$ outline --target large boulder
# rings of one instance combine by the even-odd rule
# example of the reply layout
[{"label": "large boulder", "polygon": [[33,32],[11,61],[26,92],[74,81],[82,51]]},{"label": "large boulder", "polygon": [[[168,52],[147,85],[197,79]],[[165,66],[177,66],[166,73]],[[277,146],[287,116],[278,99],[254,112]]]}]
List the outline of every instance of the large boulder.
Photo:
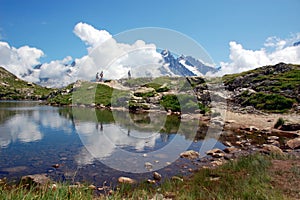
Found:
[{"label": "large boulder", "polygon": [[263,147],[263,151],[265,151],[267,153],[274,154],[283,155],[283,151],[278,147],[273,145],[264,144]]},{"label": "large boulder", "polygon": [[151,97],[155,96],[155,89],[153,88],[142,87],[138,89],[134,92],[134,95],[137,97]]},{"label": "large boulder", "polygon": [[286,141],[288,142],[286,143],[289,148],[295,149],[300,148],[300,137],[296,138]]},{"label": "large boulder", "polygon": [[300,130],[300,124],[283,124],[280,128],[280,130],[287,131],[295,131]]}]

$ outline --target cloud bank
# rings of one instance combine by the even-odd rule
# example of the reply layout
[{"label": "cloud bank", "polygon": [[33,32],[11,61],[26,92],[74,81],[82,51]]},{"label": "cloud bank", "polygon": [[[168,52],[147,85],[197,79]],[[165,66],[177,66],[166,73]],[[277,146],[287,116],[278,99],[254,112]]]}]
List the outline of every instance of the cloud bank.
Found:
[{"label": "cloud bank", "polygon": [[292,45],[296,42],[300,40],[300,33],[293,35],[289,38],[285,39],[281,39],[275,36],[267,38],[265,44],[264,42],[264,47],[259,50],[250,50],[246,49],[240,44],[234,41],[229,42],[230,49],[230,53],[229,57],[231,62],[220,62],[221,70],[216,75],[222,75],[226,74],[237,73],[256,68],[262,66],[269,65],[273,65],[282,62],[289,63],[300,64],[300,46]]},{"label": "cloud bank", "polygon": [[11,47],[8,43],[0,41],[0,65],[4,67],[12,73],[19,77],[21,77],[25,74],[29,72],[27,71],[33,68],[32,67],[40,63],[39,60],[44,54],[42,50],[32,47],[27,46],[23,46],[19,48]]},{"label": "cloud bank", "polygon": [[[80,40],[86,44],[87,51],[87,55],[80,58],[74,58],[67,56],[61,60],[54,60],[48,63],[44,63],[39,66],[41,58],[45,55],[43,51],[34,47],[24,46],[18,48],[11,46],[6,42],[0,41],[0,65],[17,76],[27,81],[38,83],[53,87],[61,87],[80,79],[87,80],[94,80],[97,72],[103,71],[105,79],[119,79],[127,76],[127,72],[130,70],[133,77],[147,76],[160,76],[161,72],[157,69],[162,65],[162,56],[157,51],[156,44],[149,44],[142,40],[137,40],[132,44],[119,42],[106,30],[99,30],[88,24],[80,22],[74,26],[73,32]],[[281,62],[300,64],[300,45],[292,45],[296,42],[300,41],[300,32],[286,39],[281,39],[275,36],[267,38],[261,49],[257,50],[246,49],[240,44],[235,41],[229,43],[230,50],[229,61],[220,63],[220,71],[213,75],[221,75],[240,72],[266,65],[272,65]],[[75,65],[71,65],[72,61]]]}]

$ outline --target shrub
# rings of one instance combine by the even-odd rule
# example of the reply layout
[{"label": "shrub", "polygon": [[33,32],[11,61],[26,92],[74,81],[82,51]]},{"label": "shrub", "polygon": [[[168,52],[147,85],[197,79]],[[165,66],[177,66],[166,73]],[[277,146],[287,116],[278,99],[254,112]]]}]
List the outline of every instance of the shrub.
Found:
[{"label": "shrub", "polygon": [[170,94],[163,96],[160,102],[163,107],[164,105],[165,110],[170,110],[174,112],[195,112],[196,110],[200,110],[203,114],[209,111],[209,108],[202,104],[197,101],[194,96],[190,95],[181,94],[177,95]]},{"label": "shrub", "polygon": [[283,125],[285,123],[284,119],[280,117],[277,121],[274,126],[275,129],[276,127],[276,129]]}]

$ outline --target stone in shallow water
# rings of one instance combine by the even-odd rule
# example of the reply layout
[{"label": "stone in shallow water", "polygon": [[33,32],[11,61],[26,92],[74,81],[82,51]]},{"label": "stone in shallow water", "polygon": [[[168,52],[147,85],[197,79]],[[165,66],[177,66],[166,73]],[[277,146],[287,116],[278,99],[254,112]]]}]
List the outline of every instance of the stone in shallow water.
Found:
[{"label": "stone in shallow water", "polygon": [[154,180],[149,179],[148,178],[147,183],[151,184],[155,184],[157,182]]},{"label": "stone in shallow water", "polygon": [[207,155],[211,155],[213,157],[218,158],[226,156],[225,155],[225,153],[221,150],[217,148],[210,150],[206,152]]},{"label": "stone in shallow water", "polygon": [[160,181],[162,177],[161,174],[157,173],[159,172],[154,172],[153,174],[153,178],[158,181]]},{"label": "stone in shallow water", "polygon": [[44,186],[50,183],[51,182],[50,178],[45,175],[47,174],[33,174],[35,175],[31,175],[23,176],[21,179],[21,183],[27,185],[27,184],[31,186],[32,185]]},{"label": "stone in shallow water", "polygon": [[182,158],[195,159],[199,157],[199,153],[193,150],[188,150],[190,151],[186,151],[180,154],[181,159]]},{"label": "stone in shallow water", "polygon": [[118,180],[119,183],[123,183],[134,184],[136,181],[135,180],[128,177],[119,177]]},{"label": "stone in shallow water", "polygon": [[153,165],[149,162],[147,162],[144,164],[145,168],[150,169],[152,169]]}]

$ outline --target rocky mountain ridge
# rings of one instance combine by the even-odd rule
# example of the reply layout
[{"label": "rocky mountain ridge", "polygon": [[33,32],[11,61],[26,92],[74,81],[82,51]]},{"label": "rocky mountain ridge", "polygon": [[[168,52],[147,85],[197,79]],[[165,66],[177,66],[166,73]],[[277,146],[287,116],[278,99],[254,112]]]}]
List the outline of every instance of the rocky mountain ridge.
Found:
[{"label": "rocky mountain ridge", "polygon": [[160,67],[160,72],[161,70],[162,75],[173,76],[202,76],[209,72],[213,73],[217,72],[217,69],[213,67],[206,65],[200,61],[196,59],[191,56],[186,56],[182,55],[177,58],[176,58],[172,55],[170,51],[164,49],[161,53],[164,62],[162,67]]}]

